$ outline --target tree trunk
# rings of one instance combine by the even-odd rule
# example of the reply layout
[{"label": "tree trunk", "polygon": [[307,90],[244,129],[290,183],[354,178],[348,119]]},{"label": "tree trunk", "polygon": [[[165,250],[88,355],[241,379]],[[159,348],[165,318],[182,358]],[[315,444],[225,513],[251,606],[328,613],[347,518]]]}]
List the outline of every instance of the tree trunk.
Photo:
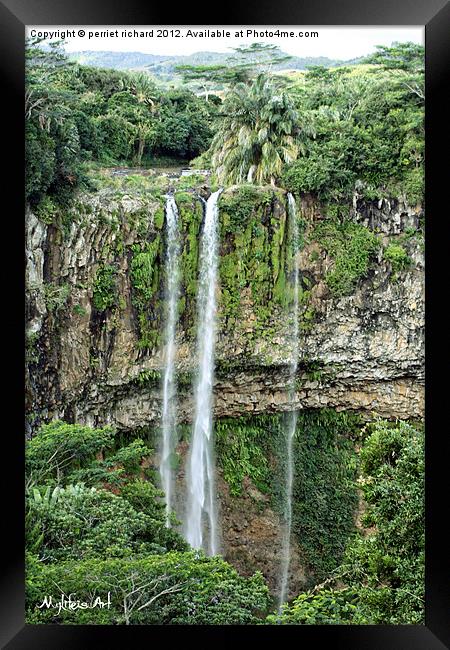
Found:
[{"label": "tree trunk", "polygon": [[145,139],[143,138],[139,138],[138,145],[138,150],[136,154],[135,161],[137,166],[140,166],[143,154],[145,143]]}]

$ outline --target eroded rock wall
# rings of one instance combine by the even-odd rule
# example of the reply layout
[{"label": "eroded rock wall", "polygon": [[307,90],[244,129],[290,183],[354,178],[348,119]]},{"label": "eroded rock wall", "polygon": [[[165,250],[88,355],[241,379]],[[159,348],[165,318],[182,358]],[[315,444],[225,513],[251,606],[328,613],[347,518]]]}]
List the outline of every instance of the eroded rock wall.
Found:
[{"label": "eroded rock wall", "polygon": [[[151,350],[140,347],[139,314],[134,304],[131,267],[136,248],[160,236],[156,293],[160,310],[163,299],[163,198],[102,194],[81,196],[63,223],[47,225],[27,210],[27,324],[28,344],[27,401],[31,428],[43,420],[59,418],[95,425],[112,424],[127,431],[159,421],[161,409],[160,373],[164,363],[160,340]],[[356,195],[350,218],[377,233],[384,246],[401,238],[411,262],[408,268],[394,275],[389,261],[384,258],[382,247],[351,295],[333,296],[325,281],[334,261],[314,239],[314,226],[325,218],[316,202],[304,199],[298,209],[303,221],[303,246],[297,261],[302,277],[307,279],[310,322],[301,324],[299,371],[296,397],[299,408],[324,407],[358,410],[367,417],[418,418],[423,416],[424,296],[423,247],[419,226],[420,210],[412,209],[396,200],[367,202]],[[220,306],[214,415],[218,417],[286,410],[289,406],[285,383],[290,355],[289,332],[281,301],[258,298],[258,293],[269,286],[264,278],[259,284],[235,287],[237,298],[233,304],[224,286],[218,289]],[[186,267],[191,275],[190,287],[184,287],[184,313],[178,334],[179,420],[189,422],[192,416],[192,380],[195,374],[195,296],[196,250],[191,250],[201,231],[201,206],[193,193],[183,197]],[[234,239],[244,248],[237,264],[247,264],[258,252],[258,245],[274,249],[267,261],[268,272],[278,281],[286,243],[286,197],[279,191],[272,194],[264,187],[264,201],[254,209],[261,228],[246,242],[239,232]],[[92,302],[100,266],[114,264],[116,303],[103,311]],[[225,264],[231,245],[225,236],[221,243],[221,263]],[[262,267],[257,264],[245,273],[257,274]],[[228,220],[230,202],[220,215]],[[234,188],[223,193],[233,199]]]}]

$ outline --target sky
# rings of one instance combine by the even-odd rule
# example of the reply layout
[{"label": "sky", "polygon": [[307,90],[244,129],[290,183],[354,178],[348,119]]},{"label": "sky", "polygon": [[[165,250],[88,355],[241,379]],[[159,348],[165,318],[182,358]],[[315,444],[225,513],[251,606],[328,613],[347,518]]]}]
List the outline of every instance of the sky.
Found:
[{"label": "sky", "polygon": [[[119,52],[138,52],[168,56],[190,54],[201,51],[232,52],[232,48],[257,42],[274,44],[290,55],[302,57],[319,56],[344,60],[367,55],[374,52],[376,45],[390,45],[395,41],[424,44],[424,28],[415,26],[372,27],[368,26],[357,27],[295,26],[197,26],[179,27],[175,25],[167,26],[122,26],[72,25],[60,26],[27,26],[27,36],[45,32],[53,37],[49,41],[65,37],[66,43],[65,48],[67,52],[91,50],[103,50]],[[274,32],[278,29],[287,32],[294,32],[294,36],[280,38],[275,36],[265,36],[265,30]],[[232,33],[228,38],[218,34],[214,37],[205,33],[207,29],[211,31],[225,30]],[[136,38],[131,35],[122,35],[123,30],[129,31],[147,32],[147,35]],[[172,37],[171,30],[179,30],[180,37]],[[319,33],[318,37],[306,36],[311,30]],[[86,32],[84,37],[77,36],[80,30]],[[192,32],[203,32],[202,35],[189,34],[188,29]],[[166,31],[158,36],[157,29]],[[246,30],[251,30],[252,34],[247,36]],[[94,32],[104,32],[97,36]]]}]

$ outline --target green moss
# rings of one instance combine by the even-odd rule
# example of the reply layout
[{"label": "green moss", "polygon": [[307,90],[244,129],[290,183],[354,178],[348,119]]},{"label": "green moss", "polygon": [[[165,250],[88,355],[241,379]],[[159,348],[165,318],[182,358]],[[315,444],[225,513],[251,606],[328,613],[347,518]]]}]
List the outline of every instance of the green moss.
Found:
[{"label": "green moss", "polygon": [[194,325],[196,321],[196,300],[198,276],[198,265],[200,228],[203,216],[203,211],[201,201],[189,193],[176,193],[175,198],[179,212],[182,234],[180,264],[180,275],[181,281],[179,307],[179,315],[184,330],[189,334],[193,335]]},{"label": "green moss", "polygon": [[316,311],[314,307],[308,306],[306,308],[302,309],[299,327],[300,327],[300,331],[305,333],[311,331],[315,322],[316,318]]},{"label": "green moss", "polygon": [[44,284],[44,298],[47,309],[49,312],[58,313],[64,308],[65,308],[69,299],[70,292],[70,288],[68,284],[59,285],[51,282]]},{"label": "green moss", "polygon": [[255,336],[263,333],[266,329],[275,304],[285,306],[293,300],[292,287],[288,277],[292,269],[292,262],[288,244],[289,237],[286,231],[286,211],[279,208],[278,203],[282,194],[271,189],[261,188],[253,186],[244,186],[222,195],[220,201],[220,220],[221,254],[219,269],[221,289],[220,311],[223,331],[232,331],[242,320],[242,294],[246,290],[252,302],[252,309],[256,319],[253,325]]},{"label": "green moss", "polygon": [[133,256],[131,262],[130,271],[132,290],[132,302],[137,312],[139,335],[138,347],[142,349],[153,349],[158,343],[160,334],[161,306],[159,292],[161,235],[159,233],[153,240],[142,245],[133,245]]},{"label": "green moss", "polygon": [[[355,530],[354,519],[358,499],[356,486],[357,462],[355,447],[361,424],[358,416],[350,413],[338,413],[330,409],[299,411],[293,447],[294,465],[294,476],[292,502],[292,531],[299,545],[304,563],[308,570],[310,583],[317,583],[326,578],[339,563],[344,553],[347,541]],[[285,480],[285,429],[280,425],[273,440],[274,453],[278,461],[274,473],[274,505],[282,515],[284,508]]]},{"label": "green moss", "polygon": [[182,176],[178,179],[177,184],[177,189],[181,190],[186,189],[193,189],[205,183],[206,179],[206,176],[202,174],[194,174]]},{"label": "green moss", "polygon": [[134,254],[131,263],[131,277],[132,285],[135,290],[135,294],[133,302],[140,307],[144,307],[151,299],[154,293],[155,284],[153,279],[158,273],[158,266],[156,262],[159,250],[160,241],[160,237],[158,234],[153,241],[149,242],[142,246],[137,244],[134,248]]},{"label": "green moss", "polygon": [[149,206],[144,206],[132,212],[127,213],[127,220],[130,225],[132,229],[136,231],[139,237],[145,237],[148,231],[149,225]]},{"label": "green moss", "polygon": [[175,200],[176,202],[178,207],[179,207],[183,204],[192,204],[193,200],[195,200],[192,194],[188,192],[176,192],[175,196]]},{"label": "green moss", "polygon": [[75,315],[83,316],[87,314],[86,309],[82,306],[78,304],[75,304],[73,308],[73,313],[77,314]]},{"label": "green moss", "polygon": [[154,225],[159,231],[163,228],[165,212],[163,207],[159,207],[156,211],[154,215]]},{"label": "green moss", "polygon": [[219,204],[220,212],[226,214],[226,227],[232,232],[241,232],[246,229],[249,220],[254,211],[255,205],[261,202],[261,194],[256,187],[249,185],[243,185],[232,192],[222,194],[219,200]]},{"label": "green moss", "polygon": [[242,482],[245,477],[249,477],[262,492],[267,493],[270,488],[270,469],[267,463],[266,429],[264,419],[258,418],[239,418],[237,419],[221,419],[216,421],[215,425],[216,447],[218,458],[223,470],[223,475],[229,486],[231,495],[238,496],[242,494]]}]

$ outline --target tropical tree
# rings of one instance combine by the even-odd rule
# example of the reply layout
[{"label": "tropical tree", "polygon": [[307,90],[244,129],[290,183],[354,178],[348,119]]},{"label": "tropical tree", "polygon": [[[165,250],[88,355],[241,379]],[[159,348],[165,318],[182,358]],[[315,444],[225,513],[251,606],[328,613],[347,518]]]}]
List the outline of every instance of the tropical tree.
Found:
[{"label": "tropical tree", "polygon": [[152,121],[152,117],[155,113],[156,109],[156,88],[149,74],[137,72],[138,73],[131,73],[129,77],[123,84],[130,94],[134,96],[138,104],[135,108],[133,122],[136,128],[136,134],[137,140],[134,158],[134,163],[139,166],[141,163],[145,146],[151,133]]},{"label": "tropical tree", "polygon": [[47,193],[62,205],[67,203],[77,187],[86,182],[80,167],[81,157],[79,135],[73,117],[72,107],[75,95],[72,89],[74,82],[74,68],[62,51],[60,42],[55,42],[47,51],[40,47],[41,39],[27,39],[25,54],[26,61],[25,72],[25,121],[26,143],[25,158],[26,180],[26,201],[36,207]]},{"label": "tropical tree", "polygon": [[222,119],[211,145],[212,163],[219,182],[228,184],[245,182],[262,184],[269,182],[274,185],[281,174],[283,165],[296,159],[301,148],[298,115],[286,93],[275,91],[273,84],[267,76],[259,74],[251,86],[241,83],[236,84],[228,93],[221,112]]},{"label": "tropical tree", "polygon": [[[198,81],[204,91],[205,100],[208,102],[211,89],[242,83],[250,84],[258,74],[267,74],[275,67],[293,58],[281,52],[278,46],[262,43],[254,43],[249,46],[244,46],[233,48],[235,53],[226,59],[224,63],[209,65],[184,64],[175,66],[176,71],[181,73],[184,82]],[[278,82],[285,81],[283,77],[279,77]]]},{"label": "tropical tree", "polygon": [[156,87],[152,79],[148,74],[140,72],[132,72],[127,80],[123,85],[127,89],[137,98],[139,103],[143,103],[153,111],[155,109],[157,93],[156,91]]},{"label": "tropical tree", "polygon": [[424,46],[410,42],[405,43],[393,42],[391,47],[385,46],[377,46],[377,52],[371,56],[367,57],[366,62],[380,65],[385,69],[391,71],[396,71],[401,81],[402,85],[422,102],[425,100],[424,77]]}]

